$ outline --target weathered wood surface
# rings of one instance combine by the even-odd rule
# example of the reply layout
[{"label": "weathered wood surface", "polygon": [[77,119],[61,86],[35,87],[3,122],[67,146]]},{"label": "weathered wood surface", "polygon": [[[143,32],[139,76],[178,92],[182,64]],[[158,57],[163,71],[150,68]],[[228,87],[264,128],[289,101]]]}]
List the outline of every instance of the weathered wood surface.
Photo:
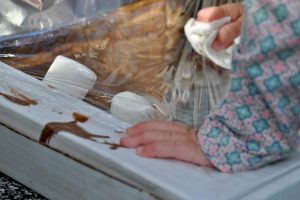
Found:
[{"label": "weathered wood surface", "polygon": [[[109,146],[78,137],[66,132],[60,132],[51,139],[49,146],[43,146],[37,142],[45,125],[50,122],[67,122],[72,120],[72,113],[77,112],[87,115],[90,119],[85,123],[79,125],[91,133],[111,136],[110,142],[118,142],[121,135],[114,130],[124,130],[128,125],[118,120],[106,113],[90,105],[54,91],[37,80],[18,71],[0,62],[0,93],[13,95],[11,91],[12,88],[25,95],[37,101],[38,105],[22,106],[14,103],[0,95],[0,122],[16,131],[9,131],[10,137],[7,132],[3,134],[5,128],[1,127],[0,134],[0,143],[1,159],[0,170],[21,182],[26,179],[25,172],[13,164],[28,166],[34,173],[40,171],[51,174],[42,182],[32,175],[32,182],[36,181],[43,189],[37,191],[44,195],[52,197],[47,191],[48,184],[56,184],[56,177],[58,181],[61,175],[55,173],[60,170],[70,172],[62,173],[64,181],[78,180],[78,188],[82,179],[86,181],[85,176],[92,176],[89,170],[93,169],[99,172],[98,180],[101,182],[99,191],[107,191],[107,197],[112,194],[104,188],[113,185],[120,189],[114,189],[116,193],[131,188],[133,193],[127,192],[134,197],[137,193],[136,188],[143,190],[145,193],[140,193],[141,198],[148,198],[147,193],[161,199],[203,199],[207,200],[214,199],[250,199],[257,193],[266,199],[284,194],[291,195],[300,195],[299,187],[300,173],[300,154],[297,153],[289,159],[279,163],[256,171],[233,174],[222,174],[217,171],[175,161],[143,158],[136,156],[134,150],[120,148],[112,151]],[[89,167],[84,173],[78,176],[72,172],[73,165],[76,170],[76,162],[64,161],[59,165],[61,156],[58,151]],[[56,150],[51,159],[56,160],[53,167],[43,170],[43,164],[48,162],[48,156],[44,157],[41,149]],[[22,143],[16,139],[8,143],[9,139],[16,137],[17,132],[33,140]],[[29,153],[26,149],[29,144],[36,147],[34,154]],[[21,161],[9,154],[18,156],[24,159]],[[75,195],[72,190],[67,190],[68,195]],[[97,195],[96,189],[91,189]],[[109,175],[111,179],[107,177],[103,174]],[[120,183],[126,183],[127,187]]]},{"label": "weathered wood surface", "polygon": [[101,172],[91,168],[49,148],[41,145],[5,127],[0,125],[0,171],[8,175],[50,199],[65,200],[83,199],[87,200],[104,199],[127,200],[125,199],[148,200],[153,200],[155,198],[137,188],[128,185]]}]

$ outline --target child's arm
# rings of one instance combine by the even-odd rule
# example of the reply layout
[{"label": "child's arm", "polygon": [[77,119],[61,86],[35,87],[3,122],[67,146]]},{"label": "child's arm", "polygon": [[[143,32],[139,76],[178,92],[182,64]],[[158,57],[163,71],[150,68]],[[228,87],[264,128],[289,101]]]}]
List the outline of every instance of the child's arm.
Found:
[{"label": "child's arm", "polygon": [[[137,148],[137,154],[147,157],[172,158],[192,163],[203,166],[213,166],[209,160],[206,157],[199,146],[196,131],[192,131],[186,127],[172,122],[154,120],[152,121],[144,122],[134,126],[126,130],[126,137],[122,138],[120,142],[123,145],[130,148]],[[227,4],[223,6],[203,9],[198,13],[197,20],[204,22],[209,22],[228,16],[232,16],[232,23],[226,25],[221,28],[215,42],[215,46],[218,48],[225,48],[231,45],[231,44],[236,37],[240,35],[240,29],[243,11],[243,6],[238,3],[234,4]]]},{"label": "child's arm", "polygon": [[[299,138],[297,133],[300,123],[300,18],[298,14],[300,9],[300,2],[292,0],[272,0],[268,1],[248,0],[245,4],[245,16],[240,44],[235,51],[233,57],[231,88],[227,96],[221,105],[211,113],[198,134],[199,141],[202,151],[198,149],[192,136],[181,138],[178,133],[186,135],[189,131],[183,127],[170,122],[160,122],[156,121],[139,124],[128,130],[129,136],[121,140],[122,144],[129,147],[136,147],[155,146],[154,150],[148,148],[148,157],[173,158],[201,165],[211,166],[209,160],[219,169],[224,172],[230,172],[254,169],[285,157],[298,147]],[[146,154],[140,152],[141,148],[137,150],[142,155]],[[176,137],[175,141],[170,139]],[[283,2],[288,2],[287,6]],[[151,154],[153,150],[155,155]],[[194,141],[193,143],[186,141]],[[203,154],[209,159],[207,160]]]},{"label": "child's arm", "polygon": [[300,127],[300,7],[299,1],[289,0],[247,0],[245,4],[245,13],[240,45],[234,51],[230,90],[222,104],[210,114],[198,135],[201,148],[211,162],[222,171],[229,172],[254,169],[286,157],[291,152],[298,147],[299,140],[298,131]]}]

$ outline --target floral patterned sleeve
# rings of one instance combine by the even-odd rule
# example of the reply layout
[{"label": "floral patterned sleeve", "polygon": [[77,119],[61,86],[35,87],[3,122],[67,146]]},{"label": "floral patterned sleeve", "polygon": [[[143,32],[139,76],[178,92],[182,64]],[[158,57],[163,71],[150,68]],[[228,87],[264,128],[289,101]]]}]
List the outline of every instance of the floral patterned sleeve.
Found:
[{"label": "floral patterned sleeve", "polygon": [[211,162],[222,172],[234,172],[255,169],[286,157],[298,148],[299,137],[298,132],[300,125],[300,1],[292,0],[244,0],[245,14],[240,43],[233,53],[233,59],[230,88],[224,100],[217,108],[212,111],[199,131],[198,137],[201,148]]}]

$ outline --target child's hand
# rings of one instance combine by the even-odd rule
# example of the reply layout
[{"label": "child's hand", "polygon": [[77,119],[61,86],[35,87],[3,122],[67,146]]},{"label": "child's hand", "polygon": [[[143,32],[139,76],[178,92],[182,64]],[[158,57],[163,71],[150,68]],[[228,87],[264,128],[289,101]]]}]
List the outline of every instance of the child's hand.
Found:
[{"label": "child's hand", "polygon": [[235,38],[239,36],[241,31],[241,26],[243,18],[243,7],[241,3],[232,3],[230,4],[226,4],[222,6],[216,7],[211,7],[203,9],[198,12],[198,15],[197,20],[204,22],[210,22],[227,16],[231,16],[232,18],[232,22],[228,24],[223,26],[220,30],[216,39],[213,44],[213,48],[217,50],[225,49],[226,48],[233,44]]},{"label": "child's hand", "polygon": [[208,166],[212,167],[212,164],[207,160],[199,146],[197,139],[197,131],[188,128],[184,126],[178,124],[174,122],[154,120],[153,121],[143,122],[132,127],[126,130],[127,137],[122,138],[120,142],[123,146],[131,148],[137,148],[136,151],[138,155],[146,157],[167,158],[171,158],[203,166]]}]

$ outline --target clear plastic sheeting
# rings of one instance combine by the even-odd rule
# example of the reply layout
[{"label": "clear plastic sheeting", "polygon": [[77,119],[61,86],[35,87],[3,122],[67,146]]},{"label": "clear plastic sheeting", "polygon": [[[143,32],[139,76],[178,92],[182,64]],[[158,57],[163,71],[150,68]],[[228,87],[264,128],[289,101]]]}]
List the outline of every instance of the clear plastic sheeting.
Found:
[{"label": "clear plastic sheeting", "polygon": [[[197,128],[202,124],[204,117],[208,112],[221,98],[225,92],[225,88],[228,78],[228,73],[222,70],[201,56],[194,53],[185,41],[183,28],[187,20],[199,10],[200,1],[188,0],[62,0],[41,0],[37,1],[23,0],[8,0],[1,3],[0,14],[1,21],[0,26],[0,60],[38,79],[42,80],[56,57],[61,55],[76,61],[86,66],[96,74],[97,78],[95,86],[89,91],[84,100],[105,110],[109,111],[113,97],[122,92],[130,91],[146,99],[151,99],[153,109],[166,113],[167,118],[182,122],[192,127]],[[55,77],[57,81],[67,82],[62,78]],[[77,82],[68,83],[78,86]]]},{"label": "clear plastic sheeting", "polygon": [[228,89],[228,85],[230,77],[230,71],[218,66],[204,56],[201,56],[194,51],[189,43],[186,43],[174,76],[172,79],[167,80],[172,86],[172,90],[170,101],[175,109],[173,115],[173,120],[180,122],[194,128],[199,128],[204,121],[210,110],[218,104],[219,104]]},{"label": "clear plastic sheeting", "polygon": [[25,3],[31,6],[39,11],[43,10],[49,7],[54,4],[55,1],[53,0],[21,0]]},{"label": "clear plastic sheeting", "polygon": [[0,36],[3,36],[33,31],[54,29],[54,28],[74,23],[78,23],[79,21],[92,16],[99,12],[110,11],[124,5],[134,2],[136,0],[109,0],[111,1],[103,0],[55,0],[6,0],[1,2],[0,13]]}]

